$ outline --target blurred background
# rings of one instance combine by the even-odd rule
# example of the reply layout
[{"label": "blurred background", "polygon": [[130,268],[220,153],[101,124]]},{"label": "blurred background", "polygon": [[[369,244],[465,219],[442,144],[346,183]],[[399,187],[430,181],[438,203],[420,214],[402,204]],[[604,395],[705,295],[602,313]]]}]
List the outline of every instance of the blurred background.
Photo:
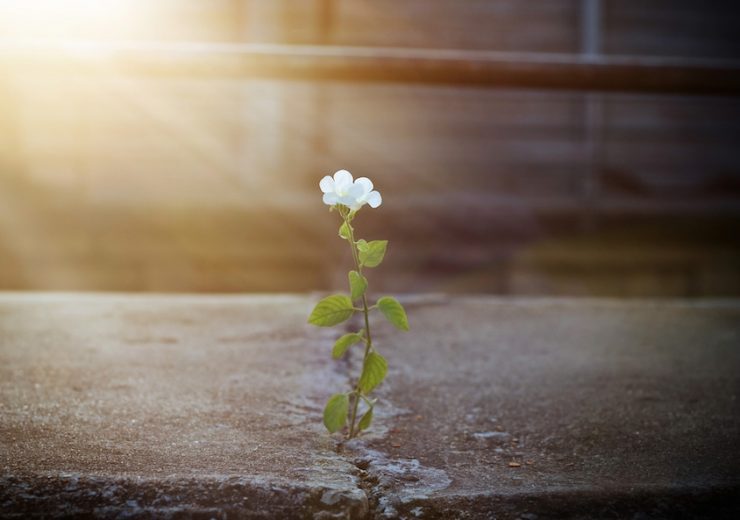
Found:
[{"label": "blurred background", "polygon": [[544,3],[509,0],[181,0],[0,1],[0,290],[235,292],[276,292],[341,289],[351,262],[347,245],[336,236],[339,220],[321,202],[319,178],[342,168],[373,180],[385,199],[379,210],[364,209],[355,221],[361,237],[390,239],[387,261],[370,274],[373,289],[391,291],[638,297],[740,296],[740,97],[734,92],[671,89],[644,89],[617,75],[624,88],[590,90],[588,81],[531,85],[461,84],[451,74],[432,81],[364,81],[362,77],[324,78],[309,74],[290,77],[220,66],[224,55],[237,60],[256,44],[275,44],[300,62],[302,46],[328,46],[340,53],[352,47],[418,49],[493,53],[515,63],[544,63],[551,57],[576,63],[609,63],[613,57],[650,58],[655,62],[737,73],[740,55],[740,7],[734,1],[654,0],[550,0]]}]

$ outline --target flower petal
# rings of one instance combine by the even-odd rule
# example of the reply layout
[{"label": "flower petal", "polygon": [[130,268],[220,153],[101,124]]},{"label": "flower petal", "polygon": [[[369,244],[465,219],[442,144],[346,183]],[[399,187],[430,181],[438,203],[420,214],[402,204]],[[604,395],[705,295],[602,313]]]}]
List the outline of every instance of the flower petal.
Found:
[{"label": "flower petal", "polygon": [[364,199],[367,193],[366,193],[363,184],[358,184],[356,180],[347,191],[347,196],[351,197],[355,199],[359,202],[364,202]]},{"label": "flower petal", "polygon": [[356,197],[351,195],[347,194],[345,195],[339,195],[337,198],[338,203],[346,206],[352,209],[357,209],[359,203]]},{"label": "flower petal", "polygon": [[333,177],[335,184],[335,191],[338,193],[345,193],[349,189],[353,182],[353,178],[350,172],[346,170],[340,170],[335,173]]},{"label": "flower petal", "polygon": [[330,206],[334,205],[338,202],[338,198],[336,194],[336,193],[331,192],[329,193],[325,193],[323,196],[323,201],[326,205],[330,205]]},{"label": "flower petal", "polygon": [[369,194],[373,189],[373,183],[369,178],[365,177],[360,177],[354,181],[354,184],[362,186],[363,190],[363,194]]},{"label": "flower petal", "polygon": [[335,182],[332,177],[327,175],[321,179],[319,184],[320,188],[323,193],[329,193],[334,191],[335,186]]},{"label": "flower petal", "polygon": [[371,191],[367,197],[367,202],[372,208],[376,208],[380,206],[382,203],[382,198],[379,192],[377,191]]}]

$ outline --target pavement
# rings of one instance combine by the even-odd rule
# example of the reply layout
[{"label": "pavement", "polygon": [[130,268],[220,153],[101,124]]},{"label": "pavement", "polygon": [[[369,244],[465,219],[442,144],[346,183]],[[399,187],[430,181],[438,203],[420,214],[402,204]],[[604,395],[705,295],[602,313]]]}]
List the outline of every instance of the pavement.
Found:
[{"label": "pavement", "polygon": [[91,516],[105,518],[518,518],[740,518],[740,300],[664,300],[526,299],[483,297],[405,296],[412,331],[400,333],[374,316],[376,342],[389,364],[388,379],[380,386],[374,425],[364,436],[348,443],[326,433],[320,420],[327,396],[348,387],[362,360],[357,346],[348,360],[331,361],[331,344],[341,330],[310,328],[305,319],[320,295],[195,296],[43,293],[0,293],[0,518]]}]

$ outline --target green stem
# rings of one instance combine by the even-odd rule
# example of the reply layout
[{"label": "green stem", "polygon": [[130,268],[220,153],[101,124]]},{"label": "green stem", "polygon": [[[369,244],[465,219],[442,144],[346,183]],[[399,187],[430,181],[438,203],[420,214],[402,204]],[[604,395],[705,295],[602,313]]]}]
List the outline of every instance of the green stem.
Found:
[{"label": "green stem", "polygon": [[[372,341],[369,323],[369,310],[366,295],[363,293],[362,299],[365,328],[365,337],[366,337],[362,368],[364,372],[365,363],[369,354],[372,349]],[[351,439],[359,433],[355,431],[355,426],[359,403],[362,395],[358,377],[358,383],[355,389],[355,398],[352,406],[352,410],[350,420],[350,428],[348,438]],[[354,230],[349,221],[346,213],[341,213],[349,231],[349,241],[351,246],[353,259],[358,273],[362,274],[360,263],[354,237]]]}]

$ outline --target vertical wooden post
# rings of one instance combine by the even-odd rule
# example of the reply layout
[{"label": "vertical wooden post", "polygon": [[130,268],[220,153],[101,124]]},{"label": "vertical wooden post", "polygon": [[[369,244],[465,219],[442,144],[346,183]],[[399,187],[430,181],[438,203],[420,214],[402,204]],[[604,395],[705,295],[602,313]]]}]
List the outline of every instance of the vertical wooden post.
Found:
[{"label": "vertical wooden post", "polygon": [[[584,110],[584,169],[581,186],[584,212],[582,216],[582,225],[585,230],[593,230],[596,226],[596,219],[601,193],[601,173],[603,154],[604,103],[603,95],[599,93],[585,93]],[[581,0],[581,22],[580,26],[581,40],[580,52],[586,59],[593,58],[598,58],[601,52],[602,10],[601,0]]]},{"label": "vertical wooden post", "polygon": [[16,188],[23,182],[27,181],[24,170],[26,166],[23,160],[21,150],[21,136],[20,105],[11,74],[0,73],[0,178],[9,182]]},{"label": "vertical wooden post", "polygon": [[[329,153],[329,114],[331,103],[328,90],[330,86],[325,83],[321,83],[315,86],[314,97],[315,126],[312,133],[312,150],[318,154],[325,155]],[[333,36],[335,20],[335,11],[336,5],[335,0],[316,0],[317,20],[317,35],[316,42],[321,45],[329,45],[333,43]]]}]

